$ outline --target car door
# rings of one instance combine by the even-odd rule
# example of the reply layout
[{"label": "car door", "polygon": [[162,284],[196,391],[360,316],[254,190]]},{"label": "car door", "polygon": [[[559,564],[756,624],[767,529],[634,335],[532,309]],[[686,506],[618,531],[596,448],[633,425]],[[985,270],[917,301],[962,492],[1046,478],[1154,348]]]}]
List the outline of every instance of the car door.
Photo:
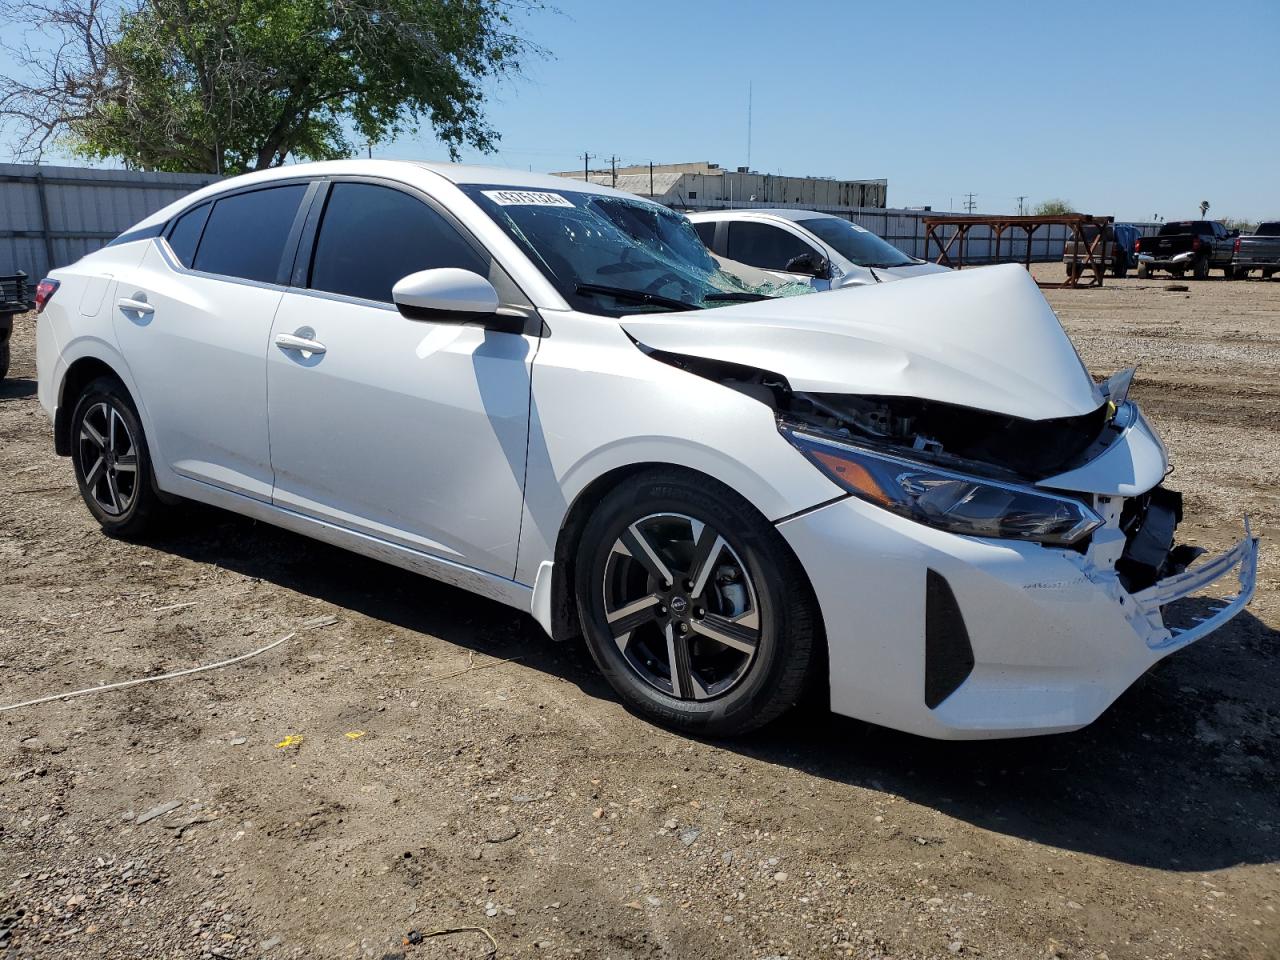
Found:
[{"label": "car door", "polygon": [[530,400],[530,368],[539,338],[459,323],[405,318],[391,302],[392,285],[406,275],[426,268],[461,267],[490,277],[508,311],[537,317],[513,283],[476,241],[425,197],[389,183],[355,179],[334,181],[314,201],[293,287],[285,294],[273,325],[267,366],[268,402],[275,504],[290,510],[508,578],[514,575],[523,494]]},{"label": "car door", "polygon": [[222,195],[176,217],[162,236],[150,244],[137,271],[122,275],[115,289],[114,331],[149,419],[153,457],[181,476],[266,501],[272,492],[266,401],[266,344],[301,226],[299,215],[309,183],[296,182]]},{"label": "car door", "polygon": [[[786,266],[795,257],[807,254],[829,259],[826,252],[805,239],[797,232],[759,220],[735,220],[727,223],[726,255],[728,259],[771,271],[786,272]],[[813,285],[818,290],[830,289],[830,280],[826,278],[814,278]]]},{"label": "car door", "polygon": [[1214,233],[1214,265],[1224,265],[1229,263],[1232,257],[1234,242],[1225,224],[1215,221],[1213,225]]}]

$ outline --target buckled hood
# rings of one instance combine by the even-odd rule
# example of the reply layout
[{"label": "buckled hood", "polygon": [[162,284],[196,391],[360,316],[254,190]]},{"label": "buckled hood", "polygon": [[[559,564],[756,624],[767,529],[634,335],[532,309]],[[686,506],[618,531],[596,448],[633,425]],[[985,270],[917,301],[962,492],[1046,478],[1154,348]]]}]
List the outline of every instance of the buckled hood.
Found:
[{"label": "buckled hood", "polygon": [[1049,305],[1024,267],[1008,264],[912,278],[907,281],[704,310],[622,318],[622,327],[640,344],[659,351],[738,364],[782,375],[793,389],[815,393],[901,396],[932,400],[1033,420],[1079,416],[1096,410],[1104,400]]}]

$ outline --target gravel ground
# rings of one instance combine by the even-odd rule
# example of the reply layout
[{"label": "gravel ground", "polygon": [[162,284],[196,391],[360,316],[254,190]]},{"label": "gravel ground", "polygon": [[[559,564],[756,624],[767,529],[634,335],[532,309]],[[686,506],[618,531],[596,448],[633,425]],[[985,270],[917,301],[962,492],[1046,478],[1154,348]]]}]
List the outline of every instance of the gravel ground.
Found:
[{"label": "gravel ground", "polygon": [[1127,281],[1049,294],[1091,369],[1101,375],[1138,361],[1136,395],[1167,438],[1189,509],[1183,537],[1217,550],[1232,543],[1247,508],[1265,542],[1259,594],[1249,611],[1216,636],[1165,661],[1086,731],[1025,742],[937,744],[808,710],[738,743],[702,742],[659,730],[621,709],[580,648],[552,644],[528,618],[484,600],[241,518],[191,507],[168,536],[138,545],[104,538],[78,500],[67,461],[55,457],[35,396],[32,319],[18,321],[14,368],[0,398],[0,704],[195,665],[294,637],[263,656],[223,671],[0,714],[0,953],[39,958],[367,957],[460,958],[503,957],[1232,958],[1280,956],[1280,687],[1276,687],[1280,588],[1274,539],[1280,528],[1280,282],[1211,280],[1169,293],[1164,281]]}]

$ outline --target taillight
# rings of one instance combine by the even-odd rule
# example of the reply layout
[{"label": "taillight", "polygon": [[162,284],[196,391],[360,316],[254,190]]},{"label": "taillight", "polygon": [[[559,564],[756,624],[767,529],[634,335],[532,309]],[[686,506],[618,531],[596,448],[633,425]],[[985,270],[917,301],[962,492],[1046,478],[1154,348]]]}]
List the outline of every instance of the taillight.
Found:
[{"label": "taillight", "polygon": [[1202,240],[1198,235],[1193,238],[1192,248],[1193,252],[1200,250],[1202,244]]},{"label": "taillight", "polygon": [[37,286],[35,296],[35,305],[37,314],[43,311],[49,301],[60,286],[60,282],[49,278],[45,278],[40,280]]},{"label": "taillight", "polygon": [[1140,252],[1142,247],[1142,238],[1136,238],[1134,245],[1134,253],[1136,254]]},{"label": "taillight", "polygon": [[1233,248],[1233,253],[1239,253],[1241,246],[1241,238],[1237,237],[1234,241]]}]

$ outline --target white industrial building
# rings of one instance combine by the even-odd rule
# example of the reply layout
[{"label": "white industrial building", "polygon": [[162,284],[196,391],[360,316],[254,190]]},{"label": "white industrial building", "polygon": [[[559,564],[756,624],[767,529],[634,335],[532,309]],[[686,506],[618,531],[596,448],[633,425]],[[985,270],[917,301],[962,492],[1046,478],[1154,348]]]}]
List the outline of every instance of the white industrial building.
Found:
[{"label": "white industrial building", "polygon": [[[751,171],[744,167],[729,170],[709,162],[622,166],[615,169],[590,170],[590,181],[643,196],[680,210],[702,210],[729,207],[791,207],[832,212],[846,212],[887,206],[887,180],[839,180],[826,178],[780,176]],[[557,176],[580,180],[584,179],[584,170],[557,172]]]}]

